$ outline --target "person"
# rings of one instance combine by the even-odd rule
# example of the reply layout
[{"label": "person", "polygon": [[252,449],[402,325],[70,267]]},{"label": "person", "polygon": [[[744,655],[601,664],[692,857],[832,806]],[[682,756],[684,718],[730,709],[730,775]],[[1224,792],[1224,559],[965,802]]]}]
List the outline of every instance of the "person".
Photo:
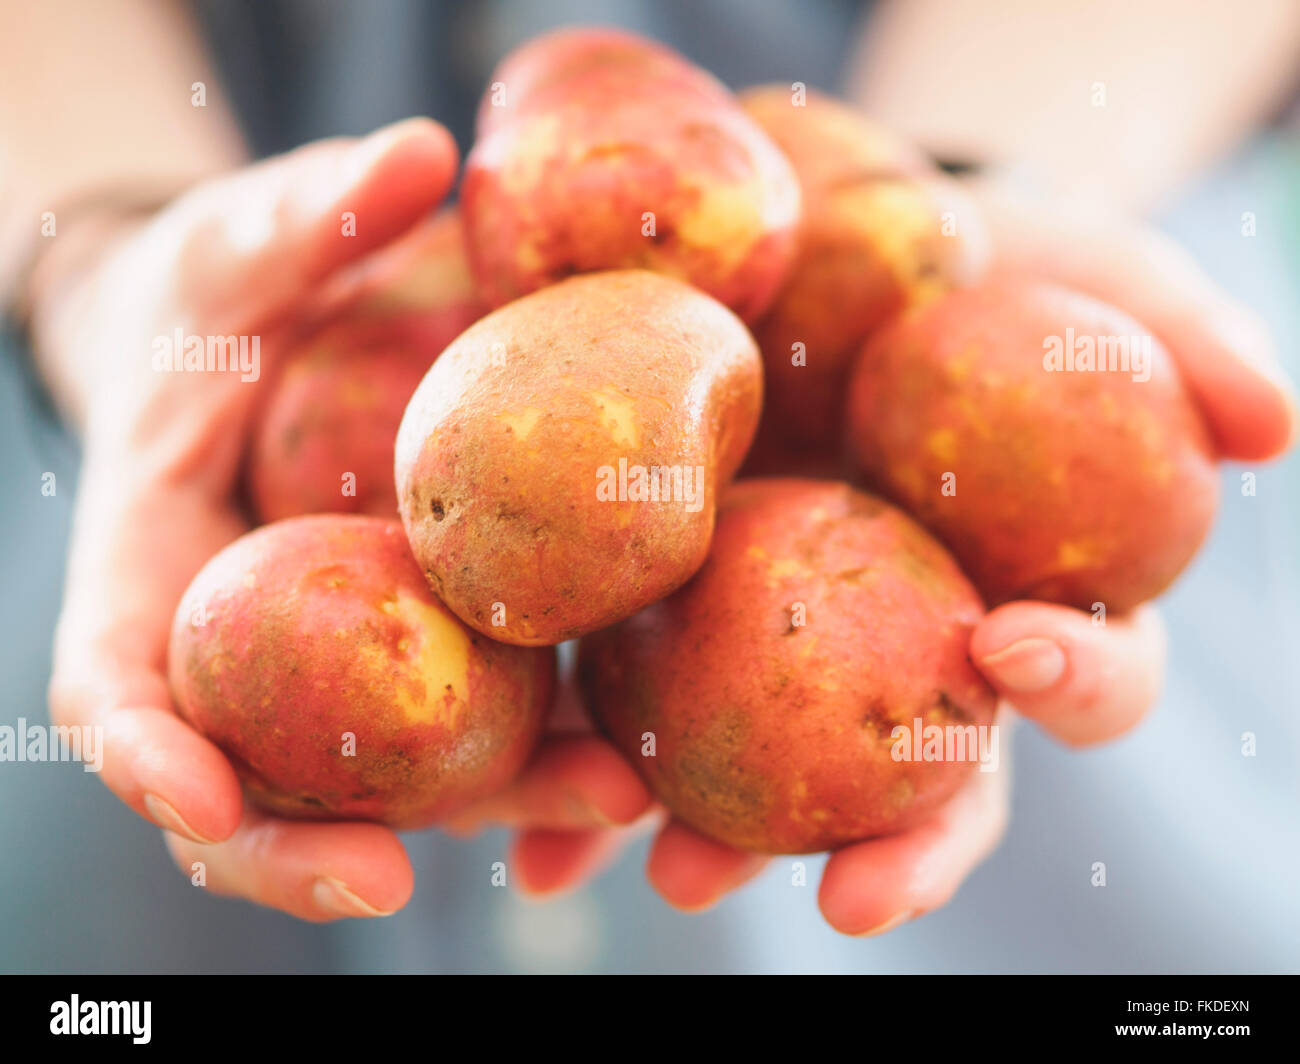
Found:
[{"label": "person", "polygon": [[[235,498],[240,462],[258,390],[232,377],[154,373],[149,358],[151,339],[182,326],[191,334],[262,334],[265,378],[273,373],[277,336],[346,292],[362,260],[394,240],[443,202],[456,176],[457,146],[438,122],[418,117],[357,137],[331,137],[252,163],[189,12],[181,5],[126,0],[114,6],[76,3],[0,7],[0,65],[9,73],[0,137],[11,164],[2,220],[11,296],[26,319],[38,371],[85,446],[50,693],[54,721],[104,727],[104,783],[132,809],[162,829],[179,868],[205,863],[208,887],[312,920],[381,916],[402,908],[414,890],[411,865],[398,837],[378,825],[294,823],[269,817],[243,802],[235,773],[221,753],[174,714],[164,677],[167,634],[175,603],[199,566],[248,527]],[[1077,205],[1107,187],[1104,145],[1092,145],[1086,163],[1101,167],[1075,190],[1070,208],[988,179],[975,184],[993,233],[995,269],[1030,269],[1118,305],[1148,325],[1172,352],[1224,458],[1264,461],[1285,451],[1295,435],[1295,402],[1265,333],[1251,313],[1217,289],[1186,254],[1156,233]],[[1132,728],[1157,700],[1163,672],[1164,634],[1153,607],[1096,627],[1089,616],[1051,604],[1023,602],[994,609],[972,636],[971,658],[1014,710],[1072,747],[1104,742]],[[449,825],[458,832],[494,822],[514,829],[513,881],[535,894],[552,894],[590,878],[655,811],[639,778],[602,739],[581,730],[570,690],[566,709],[530,766],[509,789]],[[841,849],[827,862],[818,898],[827,923],[846,934],[879,933],[943,905],[1000,839],[1007,820],[1009,773],[980,775],[922,828]],[[1276,4],[1250,31],[1268,43],[1263,60],[1206,78],[1207,116],[1169,126],[1159,182],[1124,193],[1122,206],[1143,205],[1279,102],[1267,72],[1296,57],[1296,21]],[[662,897],[685,910],[706,907],[758,874],[763,859],[728,850],[671,821],[658,825],[646,872]],[[871,45],[899,58],[887,92],[888,63],[858,78],[861,98],[911,133],[898,88],[922,63],[906,50],[922,47],[900,6],[891,4]],[[967,159],[981,155],[980,144],[936,135],[927,139]],[[1052,184],[1064,159],[1056,144],[1035,158]],[[338,218],[345,209],[360,219],[355,238],[340,239]],[[47,211],[57,222],[56,240],[31,239]],[[985,162],[1019,163],[1004,137]],[[1199,46],[1215,36],[1209,17],[1186,35]],[[1004,131],[1016,124],[999,113],[982,124]],[[1206,6],[1221,23],[1229,5]],[[1218,140],[1199,134],[1218,123]]]}]

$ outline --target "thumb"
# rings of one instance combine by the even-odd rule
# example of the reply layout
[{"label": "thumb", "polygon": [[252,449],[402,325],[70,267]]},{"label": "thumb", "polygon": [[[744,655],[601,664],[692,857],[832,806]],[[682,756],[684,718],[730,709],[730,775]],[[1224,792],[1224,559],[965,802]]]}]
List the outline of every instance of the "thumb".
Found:
[{"label": "thumb", "polygon": [[1269,332],[1252,312],[1219,290],[1187,251],[1159,232],[1078,213],[1061,206],[1024,205],[1023,198],[991,184],[981,187],[980,207],[995,236],[997,270],[1041,275],[1124,309],[1160,338],[1176,362],[1225,458],[1250,461],[1273,458],[1287,449],[1297,434],[1297,411],[1294,387],[1281,367]]},{"label": "thumb", "polygon": [[154,227],[158,239],[172,242],[169,258],[174,261],[177,302],[203,318],[245,329],[272,324],[332,273],[395,239],[434,209],[444,197],[456,174],[457,148],[444,128],[429,119],[415,118],[384,128],[360,140],[340,138],[317,142],[196,187],[172,205],[170,224]]},{"label": "thumb", "polygon": [[131,808],[158,825],[201,842],[227,838],[239,825],[242,803],[239,782],[223,754],[174,713],[166,675],[167,641],[173,613],[189,579],[213,553],[243,530],[235,514],[213,504],[205,493],[187,485],[141,486],[125,483],[119,466],[89,454],[79,488],[63,608],[57,627],[49,698],[53,722],[94,737],[101,780]]}]

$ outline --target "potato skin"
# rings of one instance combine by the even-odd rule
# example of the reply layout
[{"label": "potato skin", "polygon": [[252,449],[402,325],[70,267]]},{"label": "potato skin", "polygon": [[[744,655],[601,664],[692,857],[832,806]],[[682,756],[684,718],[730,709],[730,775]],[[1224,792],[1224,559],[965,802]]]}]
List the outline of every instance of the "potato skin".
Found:
[{"label": "potato skin", "polygon": [[[285,367],[260,415],[251,440],[247,474],[250,500],[262,523],[309,513],[362,513],[394,519],[397,515],[397,502],[392,480],[393,441],[405,407],[430,364],[432,348],[424,347],[420,336],[404,333],[401,324],[387,323],[380,327],[333,326],[319,331]],[[355,494],[344,494],[344,475],[353,475]]]},{"label": "potato skin", "polygon": [[[572,278],[496,310],[461,335],[432,367],[409,405],[396,441],[396,476],[401,515],[414,553],[437,595],[468,624],[497,640],[530,645],[556,643],[613,623],[677,588],[703,561],[712,531],[716,492],[737,470],[752,437],[761,403],[761,365],[752,337],[724,306],[676,280],[644,271],[615,271]],[[679,467],[700,495],[647,503],[616,487],[613,501],[600,493],[622,461],[632,468]]]},{"label": "potato skin", "polygon": [[[407,403],[432,361],[452,339],[485,313],[469,274],[458,215],[449,209],[373,257],[354,297],[325,323],[314,326],[300,340],[273,381],[256,420],[246,461],[246,488],[254,512],[264,522],[309,513],[365,513],[392,519],[398,515],[392,476],[393,441]],[[344,473],[353,473],[355,494],[343,495]]]},{"label": "potato skin", "polygon": [[[548,108],[556,92],[569,94],[568,84],[596,71],[630,84],[656,78],[714,99],[731,101],[730,91],[707,71],[696,66],[671,49],[651,39],[617,29],[600,27],[562,28],[527,40],[504,58],[493,73],[489,89],[481,101],[475,121],[480,136],[522,112]],[[497,85],[502,89],[499,99],[494,90]]]},{"label": "potato skin", "polygon": [[[565,38],[563,47],[507,58],[493,80],[515,94],[512,108],[483,108],[478,140],[467,159],[461,197],[471,265],[483,298],[495,307],[575,273],[627,267],[645,267],[687,281],[720,300],[748,322],[763,313],[792,259],[800,193],[788,161],[720,85],[665,49],[622,36],[615,47],[601,34]],[[654,233],[646,232],[646,212],[654,213]]]},{"label": "potato skin", "polygon": [[351,307],[355,314],[367,318],[402,318],[411,314],[426,328],[431,341],[441,338],[441,348],[489,309],[479,300],[468,263],[462,217],[457,207],[447,207],[362,263],[357,293]]},{"label": "potato skin", "polygon": [[[942,546],[899,510],[844,484],[794,479],[738,480],[723,497],[709,559],[696,576],[675,594],[618,625],[581,640],[578,675],[592,716],[675,816],[706,835],[737,848],[770,853],[815,852],[910,827],[925,817],[969,779],[973,761],[893,760],[894,726],[913,729],[916,717],[931,725],[989,725],[996,697],[968,661],[969,635],[984,612],[978,596]],[[655,757],[641,756],[646,732],[655,734]],[[795,603],[803,603],[805,624],[796,624]]]},{"label": "potato skin", "polygon": [[[897,312],[979,278],[989,261],[988,237],[976,207],[954,182],[935,170],[921,154],[853,108],[810,90],[803,106],[793,106],[789,86],[761,86],[740,94],[741,105],[791,160],[800,185],[803,205],[796,259],[769,310],[755,327],[770,389],[762,435],[783,439],[786,448],[835,455],[840,450],[847,383],[854,359],[868,336]],[[795,344],[803,344],[803,366],[793,363]],[[945,234],[946,219],[954,228]]]},{"label": "potato skin", "polygon": [[[896,501],[947,542],[991,605],[1018,598],[1042,599],[1090,610],[1099,601],[1110,611],[1124,612],[1164,591],[1189,561],[1208,533],[1216,506],[1217,480],[1210,438],[1165,349],[1152,337],[1150,379],[1142,382],[1123,372],[1047,371],[1044,360],[1051,337],[1139,337],[1150,332],[1116,308],[1058,286],[1022,277],[1002,277],[974,289],[955,292],[900,320],[868,344],[857,365],[850,394],[849,446],[869,485]],[[940,492],[944,473],[955,474],[955,496]]]},{"label": "potato skin", "polygon": [[[173,623],[169,654],[170,683],[178,712],[229,756],[254,801],[276,814],[294,818],[374,820],[400,829],[425,826],[506,785],[524,763],[537,742],[553,694],[555,653],[500,645],[467,629],[433,597],[412,558],[399,522],[352,515],[318,515],[278,522],[253,531],[219,552],[199,573],[183,597]],[[344,756],[344,734],[355,735],[355,756]]]}]

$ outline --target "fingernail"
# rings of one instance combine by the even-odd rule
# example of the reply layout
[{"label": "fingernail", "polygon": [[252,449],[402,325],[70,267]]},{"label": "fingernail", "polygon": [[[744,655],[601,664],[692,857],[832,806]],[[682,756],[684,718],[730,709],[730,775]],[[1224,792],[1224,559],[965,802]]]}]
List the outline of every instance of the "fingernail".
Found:
[{"label": "fingernail", "polygon": [[396,123],[367,135],[355,144],[342,170],[345,184],[349,187],[361,179],[375,163],[389,151],[393,145],[411,134],[412,130],[429,126],[429,119],[411,118]]},{"label": "fingernail", "polygon": [[318,906],[328,911],[342,916],[355,917],[377,917],[391,915],[391,911],[380,910],[370,905],[350,890],[340,881],[330,876],[321,876],[316,879],[312,889],[313,899]]},{"label": "fingernail", "polygon": [[1066,656],[1061,647],[1049,639],[1032,637],[1020,640],[1001,650],[982,658],[979,665],[1004,690],[1021,693],[1035,693],[1047,690],[1060,680],[1066,668]]},{"label": "fingernail", "polygon": [[149,815],[154,822],[165,829],[200,843],[211,845],[215,840],[208,839],[190,827],[171,804],[151,793],[146,793],[143,799],[143,803]]},{"label": "fingernail", "polygon": [[872,937],[882,935],[919,915],[919,910],[906,910],[897,914],[875,928],[860,933],[857,937]]},{"label": "fingernail", "polygon": [[405,134],[405,129],[389,127],[371,134],[360,140],[352,147],[342,171],[345,183],[349,185],[365,174],[376,161],[389,151],[392,145]]},{"label": "fingernail", "polygon": [[332,209],[339,205],[340,198],[353,192],[378,161],[390,150],[393,144],[407,134],[404,122],[395,126],[382,129],[360,139],[340,154],[327,154],[316,160],[305,174],[299,190],[299,201],[309,213],[313,214]]}]

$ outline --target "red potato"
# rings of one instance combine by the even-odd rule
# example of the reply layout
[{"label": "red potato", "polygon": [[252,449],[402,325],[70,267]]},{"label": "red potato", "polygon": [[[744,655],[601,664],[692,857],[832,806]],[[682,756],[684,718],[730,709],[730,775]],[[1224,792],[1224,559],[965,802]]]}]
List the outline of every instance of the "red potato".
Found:
[{"label": "red potato", "polygon": [[953,181],[938,173],[919,152],[849,106],[812,91],[800,103],[786,86],[763,86],[740,94],[743,107],[790,159],[800,184],[803,204],[797,256],[776,299],[754,331],[763,354],[770,395],[761,435],[781,441],[782,448],[824,456],[837,456],[842,438],[846,389],[852,363],[865,340],[894,314],[979,278],[988,263],[988,237],[974,205]]},{"label": "red potato", "polygon": [[737,470],[752,437],[761,403],[761,366],[751,336],[727,308],[683,283],[645,271],[613,271],[572,278],[496,310],[461,335],[432,367],[408,406],[396,443],[396,477],[401,513],[415,556],[439,597],[467,623],[495,639],[522,644],[554,644],[612,623],[676,589],[703,561],[712,531],[716,492]]},{"label": "red potato", "polygon": [[767,411],[773,404],[770,394],[754,440],[737,478],[774,477],[791,477],[838,481],[851,481],[854,470],[852,465],[841,452],[792,441],[787,428],[779,424]]},{"label": "red potato", "polygon": [[670,49],[652,40],[621,30],[605,28],[566,28],[538,36],[517,47],[497,67],[478,109],[476,125],[480,136],[521,112],[548,106],[554,88],[580,79],[593,71],[633,80],[659,79],[724,101],[731,97],[727,88],[707,72]]},{"label": "red potato", "polygon": [[781,282],[792,257],[800,194],[788,161],[717,82],[657,45],[599,31],[573,31],[556,43],[534,43],[519,57],[508,57],[493,79],[514,103],[499,110],[485,104],[478,141],[467,159],[461,199],[471,265],[485,301],[497,306],[575,273],[623,267],[645,267],[692,283],[751,321],[763,311]]},{"label": "red potato", "polygon": [[405,406],[431,363],[452,339],[484,314],[469,275],[458,216],[449,209],[374,257],[366,267],[354,296],[326,323],[314,329],[288,359],[259,415],[250,443],[246,475],[250,500],[262,522],[308,513],[349,512],[396,518],[397,503],[392,480],[393,443]]},{"label": "red potato", "polygon": [[248,473],[249,493],[258,516],[264,523],[307,513],[361,513],[390,518],[397,517],[397,502],[392,480],[393,440],[405,408],[434,356],[418,334],[408,334],[400,324],[389,322],[375,328],[344,324],[319,331],[305,350],[286,366],[252,436]]},{"label": "red potato", "polygon": [[442,338],[442,347],[488,310],[478,299],[467,259],[461,213],[454,207],[448,207],[363,263],[357,281],[358,289],[349,307],[354,316],[382,318],[414,316],[433,339]]},{"label": "red potato", "polygon": [[[1215,457],[1206,428],[1165,349],[1144,327],[1117,309],[1071,290],[1026,278],[1003,278],[974,289],[954,292],[897,322],[867,345],[857,365],[849,402],[849,447],[870,485],[898,502],[947,542],[991,605],[1019,598],[1043,599],[1090,610],[1096,602],[1121,613],[1161,593],[1191,559],[1211,528],[1217,497]],[[1089,369],[1081,357],[1088,348],[1101,352],[1103,370]],[[1127,369],[1120,356],[1120,340],[1130,353]],[[1064,362],[1066,350],[1081,360]]]},{"label": "red potato", "polygon": [[[815,852],[913,826],[970,779],[978,746],[959,759],[956,746],[934,745],[927,760],[924,745],[946,728],[962,728],[963,742],[972,742],[993,719],[996,697],[968,661],[969,634],[984,612],[977,594],[939,543],[899,510],[843,484],[792,479],[758,479],[734,483],[720,503],[716,533],[705,565],[683,589],[617,625],[581,640],[578,676],[594,718],[675,816],[707,836],[737,848],[770,853]],[[988,764],[996,733],[984,732]]]},{"label": "red potato", "polygon": [[400,524],[368,517],[321,514],[278,522],[249,533],[220,552],[198,574],[178,607],[171,635],[168,673],[179,714],[226,752],[256,802],[278,815],[298,818],[374,820],[398,828],[423,827],[503,787],[524,764],[540,735],[554,686],[554,652],[499,645],[468,629],[434,598],[412,558]]}]

